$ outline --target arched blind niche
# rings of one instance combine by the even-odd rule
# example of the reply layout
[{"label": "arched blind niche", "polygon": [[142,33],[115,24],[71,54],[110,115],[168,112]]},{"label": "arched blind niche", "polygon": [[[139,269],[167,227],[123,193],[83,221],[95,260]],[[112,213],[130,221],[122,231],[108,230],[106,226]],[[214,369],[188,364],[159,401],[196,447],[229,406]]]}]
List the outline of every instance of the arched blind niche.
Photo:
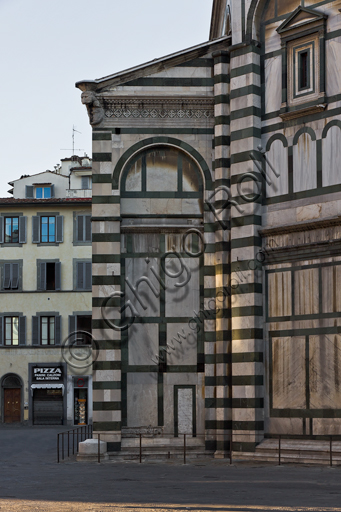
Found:
[{"label": "arched blind niche", "polygon": [[[203,189],[201,173],[195,161],[182,151],[169,146],[157,146],[146,150],[136,155],[127,165],[121,180],[121,214],[126,215],[137,213],[149,215],[157,214],[202,215],[202,205]],[[135,199],[135,203],[132,203],[131,199]]]}]

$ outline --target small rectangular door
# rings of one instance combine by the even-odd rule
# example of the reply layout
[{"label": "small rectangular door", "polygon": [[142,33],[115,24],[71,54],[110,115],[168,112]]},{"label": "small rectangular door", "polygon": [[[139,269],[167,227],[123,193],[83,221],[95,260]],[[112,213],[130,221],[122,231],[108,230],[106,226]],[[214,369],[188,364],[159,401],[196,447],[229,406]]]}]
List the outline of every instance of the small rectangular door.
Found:
[{"label": "small rectangular door", "polygon": [[20,410],[21,406],[21,389],[19,388],[17,389],[4,389],[4,419],[5,423],[20,422],[21,418]]}]

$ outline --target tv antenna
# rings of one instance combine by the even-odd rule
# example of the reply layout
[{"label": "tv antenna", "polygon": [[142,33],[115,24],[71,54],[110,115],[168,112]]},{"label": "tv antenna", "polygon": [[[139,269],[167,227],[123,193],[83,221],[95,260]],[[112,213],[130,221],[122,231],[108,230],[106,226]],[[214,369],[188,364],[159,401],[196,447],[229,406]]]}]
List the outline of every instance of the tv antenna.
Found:
[{"label": "tv antenna", "polygon": [[[76,154],[75,153],[75,148],[76,150],[77,151],[84,151],[84,149],[82,148],[77,148],[73,147],[75,146],[75,133],[77,133],[81,134],[82,133],[77,130],[73,124],[72,133],[72,155]],[[62,149],[60,150],[67,151],[71,151],[71,149]]]}]

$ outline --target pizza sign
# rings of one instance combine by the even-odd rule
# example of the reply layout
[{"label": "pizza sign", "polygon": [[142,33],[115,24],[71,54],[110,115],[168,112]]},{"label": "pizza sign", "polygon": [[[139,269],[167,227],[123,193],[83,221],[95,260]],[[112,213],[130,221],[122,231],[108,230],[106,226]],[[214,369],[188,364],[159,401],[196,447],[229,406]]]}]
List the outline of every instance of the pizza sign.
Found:
[{"label": "pizza sign", "polygon": [[33,380],[36,381],[63,381],[62,370],[60,367],[36,367],[34,368],[33,369]]}]

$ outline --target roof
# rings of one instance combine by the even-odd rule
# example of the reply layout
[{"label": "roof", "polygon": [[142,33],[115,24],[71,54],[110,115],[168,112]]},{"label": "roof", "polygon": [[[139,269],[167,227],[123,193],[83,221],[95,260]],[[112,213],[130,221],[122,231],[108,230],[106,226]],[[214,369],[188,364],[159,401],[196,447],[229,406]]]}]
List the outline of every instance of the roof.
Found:
[{"label": "roof", "polygon": [[92,198],[54,198],[42,199],[22,198],[18,198],[18,199],[10,197],[10,198],[4,197],[6,198],[0,198],[0,205],[7,205],[9,206],[19,204],[23,204],[32,205],[30,204],[39,205],[52,205],[56,204],[57,205],[66,206],[70,204],[92,204]]},{"label": "roof", "polygon": [[8,182],[8,184],[12,185],[17,181],[21,181],[19,180],[29,178],[40,175],[47,173],[50,173],[55,175],[56,176],[60,176],[66,178],[68,178],[68,176],[58,173],[57,173],[54,171],[47,170],[42,172],[30,175],[24,175],[17,179],[10,182]]},{"label": "roof", "polygon": [[220,49],[226,49],[226,44],[230,37],[231,36],[224,36],[213,41],[209,41],[169,55],[149,61],[141,65],[127,69],[117,73],[93,80],[83,80],[76,82],[75,86],[83,91],[92,90],[110,85],[127,82],[137,78],[162,71],[165,69],[176,66],[183,63],[205,55],[211,51],[216,51]]}]

